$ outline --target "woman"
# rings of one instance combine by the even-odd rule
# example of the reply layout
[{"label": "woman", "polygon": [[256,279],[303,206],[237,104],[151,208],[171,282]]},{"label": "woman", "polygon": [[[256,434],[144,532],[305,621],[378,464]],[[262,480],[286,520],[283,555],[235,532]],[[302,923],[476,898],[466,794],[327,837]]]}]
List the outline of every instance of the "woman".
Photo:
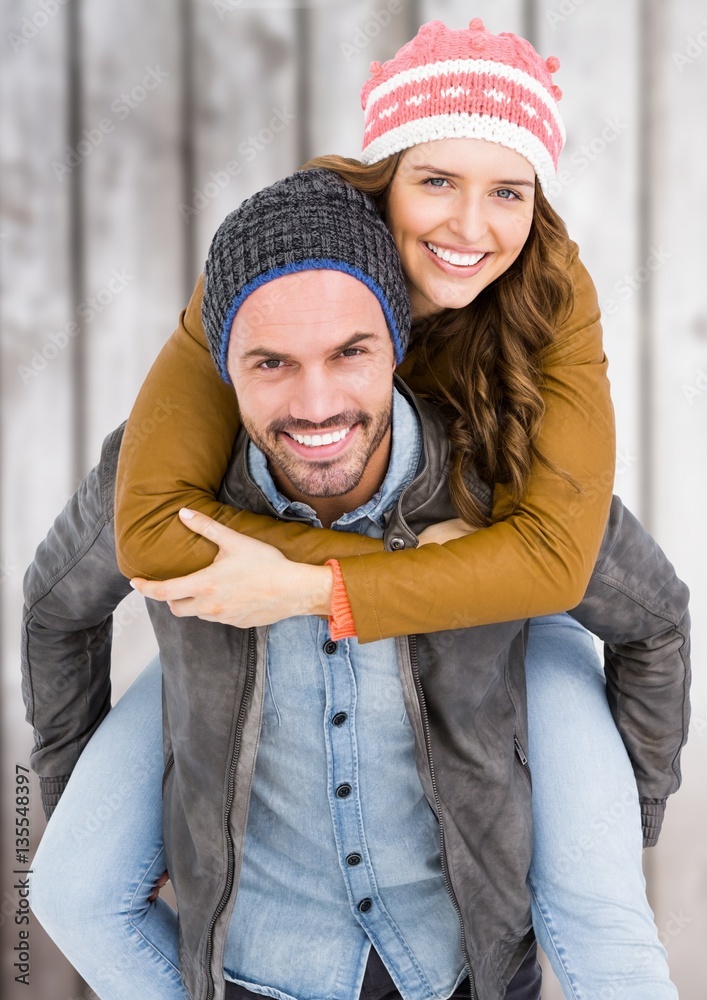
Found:
[{"label": "woman", "polygon": [[[432,392],[449,413],[456,457],[451,476],[457,506],[475,532],[458,539],[459,526],[432,531],[429,539],[452,542],[389,555],[372,542],[340,534],[276,524],[181,493],[171,511],[186,503],[278,546],[295,566],[268,612],[270,622],[292,614],[298,583],[296,560],[316,564],[337,556],[333,570],[322,566],[334,636],[356,635],[361,641],[560,611],[579,602],[593,566],[607,513],[613,458],[611,414],[593,290],[541,188],[555,166],[563,140],[550,73],[558,67],[516,36],[490,36],[476,19],[465,32],[449,32],[439,21],[427,26],[363,88],[368,123],[364,151],[368,170],[330,158],[321,162],[378,197],[402,257],[415,317],[414,347],[399,371],[415,391]],[[535,779],[536,854],[531,875],[536,930],[569,996],[675,998],[645,897],[640,867],[640,818],[633,774],[607,707],[601,670],[588,635],[563,615],[533,623],[528,651],[531,758]],[[70,958],[97,983],[116,982],[109,995],[180,996],[174,915],[146,901],[163,866],[160,851],[159,782],[161,771],[158,668],[154,664],[123,699],[84,754],[36,864],[34,905]],[[118,509],[121,568],[131,575],[169,576],[208,564],[214,552],[196,533],[185,540],[171,513],[157,527],[160,550],[132,529],[175,477],[216,490],[230,453],[236,421],[231,390],[210,376],[198,322],[199,294],[189,307],[181,337],[167,347],[141,394],[123,447]],[[84,927],[79,947],[77,923],[52,916],[52,852],[66,860],[65,836],[81,796],[96,799],[97,772],[124,775],[125,803],[104,821],[107,841],[122,841],[121,863],[108,851],[104,876],[89,843],[81,852],[81,871],[96,874],[99,904],[90,903],[90,924],[111,937],[112,960],[103,970]],[[166,380],[183,398],[174,420],[156,426],[149,440],[149,460],[131,435],[153,411]],[[491,525],[487,525],[463,481],[471,461],[497,487]],[[585,830],[618,800],[625,808],[615,827],[589,845]],[[180,613],[209,613],[192,582],[171,589]],[[253,606],[235,610],[238,624],[252,624]],[[116,742],[130,746],[130,757],[114,760]],[[429,582],[422,603],[415,582],[422,573]],[[498,586],[489,585],[490,566],[498,567]],[[258,606],[255,584],[249,586],[250,605]],[[151,969],[158,989],[149,994]],[[395,586],[400,599],[385,600]],[[159,456],[172,468],[157,469]]]}]

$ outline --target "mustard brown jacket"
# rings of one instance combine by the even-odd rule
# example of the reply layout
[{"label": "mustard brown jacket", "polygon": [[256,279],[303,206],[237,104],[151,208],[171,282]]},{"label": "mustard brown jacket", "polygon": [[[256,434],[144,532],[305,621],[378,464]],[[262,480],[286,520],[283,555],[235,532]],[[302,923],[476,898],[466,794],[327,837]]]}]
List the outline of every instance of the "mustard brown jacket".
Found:
[{"label": "mustard brown jacket", "polygon": [[[529,949],[532,933],[526,878],[533,849],[523,659],[527,625],[524,619],[473,628],[413,634],[397,640],[398,661],[408,714],[415,734],[417,766],[423,788],[440,821],[442,866],[448,889],[459,914],[473,995],[485,1000],[501,1000],[507,984]],[[149,601],[163,666],[165,767],[163,813],[167,864],[176,892],[180,916],[180,967],[189,995],[196,1000],[223,998],[223,950],[238,883],[253,768],[260,732],[267,629],[241,629],[172,615],[166,605]],[[31,764],[39,774],[46,807],[51,810],[87,740],[110,707],[110,615],[130,586],[117,567],[112,503],[121,431],[108,437],[99,467],[90,474],[55,523],[26,575],[22,657],[27,716],[37,732]],[[689,666],[688,594],[661,550],[616,498],[587,593],[572,614],[604,640],[608,700],[636,771],[647,844],[657,837],[666,797],[680,785],[679,754],[687,734]],[[447,487],[448,441],[437,412],[414,399],[423,425],[423,454],[416,476],[389,514],[383,542],[389,549],[394,539],[412,547],[421,529],[453,514]],[[220,500],[264,514],[273,512],[247,473],[245,434],[241,433]],[[477,482],[471,484],[482,502],[490,503],[490,491]]]},{"label": "mustard brown jacket", "polygon": [[[338,557],[359,640],[364,642],[421,631],[428,632],[566,611],[583,598],[606,526],[614,478],[615,432],[595,287],[574,250],[568,269],[574,283],[574,307],[543,359],[545,416],[537,445],[542,454],[575,479],[579,494],[560,476],[535,463],[523,503],[513,515],[471,535],[448,543],[406,550],[391,558],[379,540],[285,523],[248,512],[236,512],[215,500],[229,462],[238,426],[238,415],[234,392],[219,378],[207,347],[201,320],[203,286],[201,277],[176,330],[149,372],[129,419],[118,472],[116,523],[119,565],[126,575],[162,579],[189,573],[210,563],[217,552],[212,543],[184,527],[176,514],[181,506],[197,509],[235,529],[275,545],[294,561],[319,564]],[[431,374],[420,366],[413,347],[398,371],[411,389],[422,396],[431,388]],[[494,517],[507,513],[508,497],[505,488],[497,486],[493,499]],[[448,360],[444,353],[435,364],[444,382]],[[420,588],[420,580],[433,580],[435,586]]]}]

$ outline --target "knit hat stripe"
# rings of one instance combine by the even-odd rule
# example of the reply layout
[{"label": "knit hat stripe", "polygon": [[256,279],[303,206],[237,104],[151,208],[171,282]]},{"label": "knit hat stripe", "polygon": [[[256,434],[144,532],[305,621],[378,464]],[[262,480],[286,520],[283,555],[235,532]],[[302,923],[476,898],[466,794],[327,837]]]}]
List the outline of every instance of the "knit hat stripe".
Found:
[{"label": "knit hat stripe", "polygon": [[369,106],[367,114],[368,123],[364,133],[364,147],[384,131],[396,127],[406,121],[425,118],[431,115],[449,113],[486,114],[523,125],[549,147],[551,155],[556,164],[565,139],[564,127],[559,117],[524,81],[512,79],[512,71],[506,74],[483,70],[472,77],[466,72],[449,72],[432,77],[424,87],[405,83]]},{"label": "knit hat stripe", "polygon": [[405,348],[399,327],[386,296],[376,281],[360,269],[344,261],[321,258],[310,258],[273,268],[261,274],[244,286],[229,307],[223,321],[219,341],[218,367],[220,375],[226,382],[230,382],[227,365],[231,328],[237,312],[247,297],[260,287],[279,277],[299,272],[317,270],[332,270],[345,273],[362,282],[376,297],[383,311],[394,346],[396,364],[400,364],[404,356]]},{"label": "knit hat stripe", "polygon": [[505,119],[524,126],[543,142],[552,144],[549,152],[556,162],[564,141],[564,130],[557,116],[548,113],[547,105],[522,84],[497,74],[481,73],[472,81],[467,74],[447,74],[430,80],[425,87],[403,86],[374,104],[369,111],[364,143],[369,143],[384,131],[410,120],[424,118],[435,114],[450,113],[485,114]]},{"label": "knit hat stripe", "polygon": [[364,110],[367,119],[371,113],[376,102],[389,94],[408,84],[418,84],[439,76],[457,76],[466,77],[470,75],[485,74],[516,83],[531,92],[542,101],[553,116],[561,133],[564,137],[564,127],[555,103],[551,98],[546,87],[529,74],[518,68],[496,61],[480,59],[455,59],[441,61],[404,70],[396,74],[372,90],[367,99]]},{"label": "knit hat stripe", "polygon": [[555,166],[545,144],[526,129],[505,120],[485,115],[448,114],[421,119],[415,119],[385,132],[367,146],[362,156],[362,162],[367,163],[379,162],[396,151],[422,143],[450,137],[459,138],[477,138],[503,145],[514,149],[527,159],[534,169],[543,190],[547,190],[548,182],[555,174]]}]

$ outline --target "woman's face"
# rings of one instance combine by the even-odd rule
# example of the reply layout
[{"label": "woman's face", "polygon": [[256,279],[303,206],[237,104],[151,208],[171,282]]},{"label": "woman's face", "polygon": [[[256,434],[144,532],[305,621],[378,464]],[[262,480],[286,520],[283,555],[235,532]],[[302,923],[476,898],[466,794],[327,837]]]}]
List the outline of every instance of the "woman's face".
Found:
[{"label": "woman's face", "polygon": [[504,272],[518,256],[529,234],[533,216],[535,181],[534,168],[522,155],[496,143],[472,138],[450,138],[421,144],[405,151],[389,190],[386,213],[387,221],[400,253],[411,299],[414,319],[427,316],[446,308],[461,308],[473,301],[480,292]]}]

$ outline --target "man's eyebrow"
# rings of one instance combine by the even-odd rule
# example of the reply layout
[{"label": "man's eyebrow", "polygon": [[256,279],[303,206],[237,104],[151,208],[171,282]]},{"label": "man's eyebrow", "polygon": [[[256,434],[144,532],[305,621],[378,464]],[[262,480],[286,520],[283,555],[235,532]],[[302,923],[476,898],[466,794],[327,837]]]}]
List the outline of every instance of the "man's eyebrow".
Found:
[{"label": "man's eyebrow", "polygon": [[[292,355],[282,352],[274,351],[268,348],[257,346],[240,355],[242,359],[257,357],[273,360],[286,361],[292,360]],[[332,351],[333,354],[339,353],[344,350],[348,349],[357,344],[370,339],[374,339],[377,335],[372,332],[360,331],[355,333],[345,341],[335,346]]]},{"label": "man's eyebrow", "polygon": [[[453,179],[461,179],[462,175],[439,168],[432,164],[421,164],[410,167],[414,171],[434,173],[437,176],[447,177]],[[536,182],[522,179],[501,179],[494,182],[496,184],[515,186],[521,186],[534,187]]]},{"label": "man's eyebrow", "polygon": [[334,349],[333,353],[338,353],[351,347],[358,343],[377,338],[377,334],[371,331],[358,331],[345,341]]},{"label": "man's eyebrow", "polygon": [[256,347],[240,355],[243,359],[254,357],[259,357],[277,360],[288,360],[290,356],[281,352],[273,351],[264,347]]}]

